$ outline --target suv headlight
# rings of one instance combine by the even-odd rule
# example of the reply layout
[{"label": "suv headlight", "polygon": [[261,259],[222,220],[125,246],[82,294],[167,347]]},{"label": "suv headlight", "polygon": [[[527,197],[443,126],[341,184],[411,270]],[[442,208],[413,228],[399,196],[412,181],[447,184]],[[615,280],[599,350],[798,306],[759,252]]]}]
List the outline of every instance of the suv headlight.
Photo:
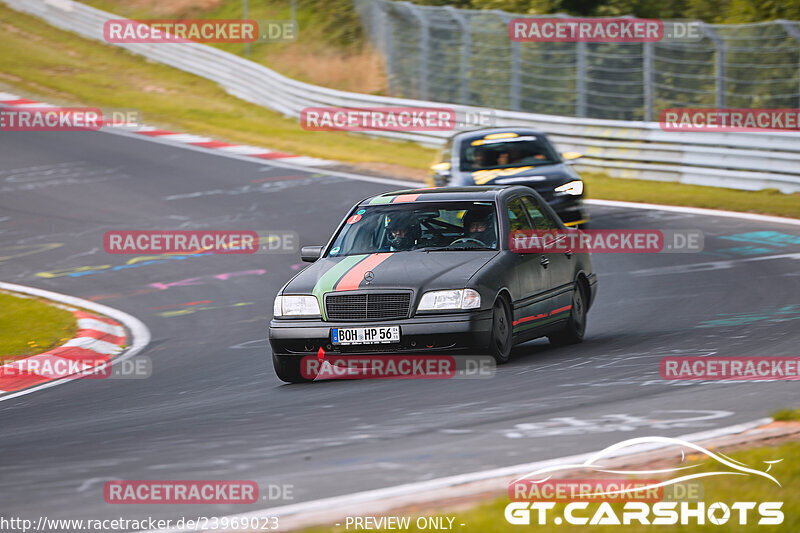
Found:
[{"label": "suv headlight", "polygon": [[480,307],[481,301],[480,295],[475,289],[460,289],[456,290],[433,291],[424,293],[416,311],[454,310],[465,309],[475,309]]},{"label": "suv headlight", "polygon": [[584,185],[581,180],[575,180],[562,185],[553,189],[557,192],[565,193],[571,195],[575,195],[577,196],[583,194]]},{"label": "suv headlight", "polygon": [[289,296],[277,296],[274,302],[273,311],[274,317],[291,316],[298,316],[296,317],[306,316],[310,317],[317,316],[321,316],[319,305],[316,297],[312,296],[291,295]]}]

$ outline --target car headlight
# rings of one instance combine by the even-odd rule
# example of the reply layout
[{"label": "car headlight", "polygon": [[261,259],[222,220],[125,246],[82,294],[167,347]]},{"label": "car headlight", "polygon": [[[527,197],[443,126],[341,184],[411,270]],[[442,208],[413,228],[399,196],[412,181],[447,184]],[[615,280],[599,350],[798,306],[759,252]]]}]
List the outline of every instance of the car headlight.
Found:
[{"label": "car headlight", "polygon": [[480,295],[476,290],[470,289],[459,289],[457,290],[431,291],[423,294],[417,309],[419,311],[449,310],[468,309],[472,309],[479,308],[481,303]]},{"label": "car headlight", "polygon": [[553,189],[557,192],[565,193],[571,195],[582,195],[584,187],[583,181],[579,180],[575,180],[562,185]]},{"label": "car headlight", "polygon": [[316,297],[312,296],[307,296],[293,295],[291,296],[277,296],[274,301],[273,312],[274,317],[291,316],[321,316],[319,305]]}]

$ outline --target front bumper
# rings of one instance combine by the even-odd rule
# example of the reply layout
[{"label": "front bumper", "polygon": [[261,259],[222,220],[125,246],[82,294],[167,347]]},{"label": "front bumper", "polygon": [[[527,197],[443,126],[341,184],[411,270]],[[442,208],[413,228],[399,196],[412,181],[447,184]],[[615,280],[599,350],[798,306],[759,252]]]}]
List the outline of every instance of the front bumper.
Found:
[{"label": "front bumper", "polygon": [[[491,332],[492,316],[491,310],[423,315],[407,319],[382,321],[346,322],[328,322],[317,319],[274,319],[270,322],[269,339],[273,354],[279,356],[306,355],[316,355],[320,347],[333,354],[374,354],[464,352],[475,352],[488,346]],[[332,344],[330,328],[376,327],[383,326],[400,326],[400,342],[388,344],[356,345],[337,346]]]},{"label": "front bumper", "polygon": [[566,225],[576,225],[585,223],[588,219],[588,215],[584,207],[582,196],[564,195],[558,195],[547,199],[548,203]]}]

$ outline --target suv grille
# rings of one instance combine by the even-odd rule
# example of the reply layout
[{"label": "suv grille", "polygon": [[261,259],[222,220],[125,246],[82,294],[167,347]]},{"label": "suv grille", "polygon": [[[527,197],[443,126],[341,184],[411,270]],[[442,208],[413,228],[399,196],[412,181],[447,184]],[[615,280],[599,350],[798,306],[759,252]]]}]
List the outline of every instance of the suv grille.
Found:
[{"label": "suv grille", "polygon": [[410,292],[402,293],[363,293],[339,295],[328,294],[325,298],[326,315],[329,320],[383,320],[407,318],[410,305]]}]

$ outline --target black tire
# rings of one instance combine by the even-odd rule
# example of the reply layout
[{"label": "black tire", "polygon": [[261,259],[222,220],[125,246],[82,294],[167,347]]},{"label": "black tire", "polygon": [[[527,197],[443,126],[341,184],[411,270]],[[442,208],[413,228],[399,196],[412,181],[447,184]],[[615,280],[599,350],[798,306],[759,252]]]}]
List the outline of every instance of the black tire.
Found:
[{"label": "black tire", "polygon": [[561,346],[577,344],[583,341],[586,324],[587,302],[587,296],[582,284],[576,281],[572,297],[572,305],[569,318],[566,323],[560,331],[548,335],[549,342],[555,346]]},{"label": "black tire", "polygon": [[301,357],[285,356],[279,357],[273,354],[272,359],[274,370],[279,379],[288,383],[300,383],[312,381],[301,374]]},{"label": "black tire", "polygon": [[513,336],[511,312],[509,303],[502,297],[498,297],[493,305],[492,326],[489,348],[489,352],[495,360],[498,365],[506,363],[509,361],[513,344]]}]

